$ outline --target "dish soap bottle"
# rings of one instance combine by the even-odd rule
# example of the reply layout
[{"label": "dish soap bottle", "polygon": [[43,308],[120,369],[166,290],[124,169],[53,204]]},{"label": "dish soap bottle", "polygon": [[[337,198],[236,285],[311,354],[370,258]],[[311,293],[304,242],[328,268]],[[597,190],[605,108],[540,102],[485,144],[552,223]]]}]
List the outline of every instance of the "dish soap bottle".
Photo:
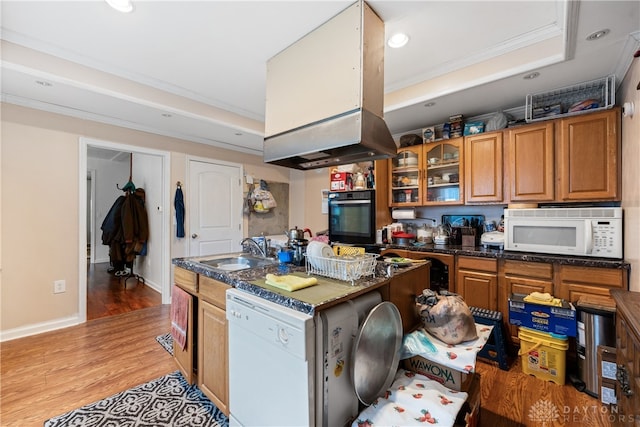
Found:
[{"label": "dish soap bottle", "polygon": [[354,189],[357,190],[364,190],[365,188],[365,181],[364,176],[362,172],[358,172],[356,176]]}]

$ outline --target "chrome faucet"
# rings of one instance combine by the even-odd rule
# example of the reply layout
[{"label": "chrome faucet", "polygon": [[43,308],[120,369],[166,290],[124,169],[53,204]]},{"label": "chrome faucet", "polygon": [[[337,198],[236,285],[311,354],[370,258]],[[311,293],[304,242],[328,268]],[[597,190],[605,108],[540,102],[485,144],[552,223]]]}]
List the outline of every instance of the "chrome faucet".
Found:
[{"label": "chrome faucet", "polygon": [[[248,246],[253,247],[262,257],[267,258],[269,257],[269,242],[267,238],[263,236],[263,241],[262,245],[256,242],[253,238],[249,237],[245,238],[240,242],[244,249],[245,244],[250,243]],[[253,252],[250,247],[250,252],[253,253]]]}]

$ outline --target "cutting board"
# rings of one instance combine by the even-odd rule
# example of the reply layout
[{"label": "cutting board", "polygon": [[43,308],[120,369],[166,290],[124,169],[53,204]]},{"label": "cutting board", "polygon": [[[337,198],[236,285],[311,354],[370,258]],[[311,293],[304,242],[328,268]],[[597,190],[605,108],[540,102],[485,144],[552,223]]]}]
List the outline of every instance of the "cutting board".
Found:
[{"label": "cutting board", "polygon": [[[317,285],[312,286],[294,291],[290,292],[276,287],[271,286],[265,283],[266,278],[257,279],[248,283],[256,285],[275,293],[302,301],[313,305],[317,305],[340,298],[359,291],[365,288],[365,286],[359,285],[351,285],[350,282],[341,281],[320,276],[314,275],[318,281]],[[305,273],[296,272],[288,274],[300,277],[310,277]]]}]

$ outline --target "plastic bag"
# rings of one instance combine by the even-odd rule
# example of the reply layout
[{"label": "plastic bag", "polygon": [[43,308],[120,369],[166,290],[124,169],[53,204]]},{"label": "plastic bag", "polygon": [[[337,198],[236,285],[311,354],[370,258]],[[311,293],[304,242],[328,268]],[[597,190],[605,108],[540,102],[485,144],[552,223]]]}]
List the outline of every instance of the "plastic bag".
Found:
[{"label": "plastic bag", "polygon": [[266,212],[273,208],[277,207],[277,203],[271,192],[269,191],[268,186],[264,180],[260,180],[260,185],[253,190],[250,196],[254,210],[258,212]]},{"label": "plastic bag", "polygon": [[462,298],[456,294],[447,293],[443,295],[438,294],[429,289],[425,289],[422,294],[416,298],[420,314],[425,330],[435,337],[447,344],[455,345],[461,342],[472,340],[477,338],[477,332],[474,318],[469,308]]}]

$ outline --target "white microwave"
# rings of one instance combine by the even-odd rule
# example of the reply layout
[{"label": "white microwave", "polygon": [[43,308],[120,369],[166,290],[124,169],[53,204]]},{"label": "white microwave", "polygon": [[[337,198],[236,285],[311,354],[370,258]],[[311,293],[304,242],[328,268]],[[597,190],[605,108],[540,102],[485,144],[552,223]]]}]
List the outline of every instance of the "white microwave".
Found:
[{"label": "white microwave", "polygon": [[504,216],[505,250],[568,255],[622,259],[623,255],[623,235],[622,208],[616,207],[593,208],[549,208],[527,209],[505,209]]}]

